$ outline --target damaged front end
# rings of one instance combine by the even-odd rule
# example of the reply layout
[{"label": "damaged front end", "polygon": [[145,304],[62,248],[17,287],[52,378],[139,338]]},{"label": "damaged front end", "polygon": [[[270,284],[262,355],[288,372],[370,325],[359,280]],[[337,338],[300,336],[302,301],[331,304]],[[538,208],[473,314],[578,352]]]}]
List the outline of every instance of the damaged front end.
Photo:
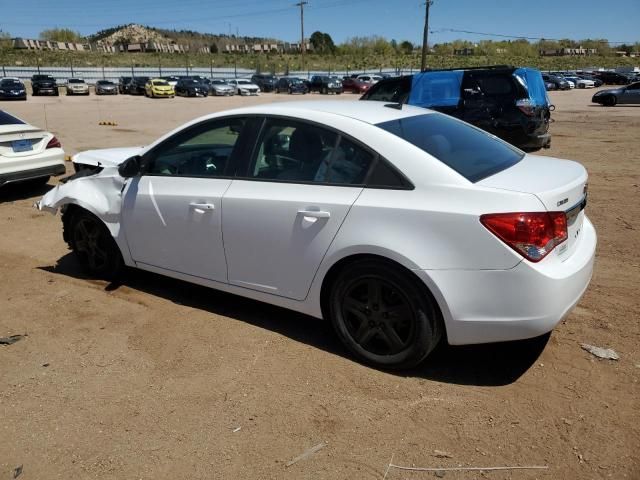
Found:
[{"label": "damaged front end", "polygon": [[[123,191],[127,181],[119,172],[119,167],[127,157],[123,154],[137,153],[140,149],[111,149],[101,151],[85,152],[73,157],[74,165],[91,165],[91,168],[76,168],[76,173],[64,179],[55,187],[46,194],[34,206],[40,210],[55,214],[60,210],[64,212],[73,205],[86,210],[102,220],[109,230],[114,238],[118,239],[120,232],[120,217],[122,206]],[[100,152],[101,161],[94,160]],[[117,153],[120,158],[115,158]]]}]

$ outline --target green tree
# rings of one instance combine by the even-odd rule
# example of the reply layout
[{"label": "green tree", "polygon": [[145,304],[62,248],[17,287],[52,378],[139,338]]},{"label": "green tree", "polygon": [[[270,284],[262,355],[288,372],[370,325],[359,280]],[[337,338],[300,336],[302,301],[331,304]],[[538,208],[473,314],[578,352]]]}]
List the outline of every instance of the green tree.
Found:
[{"label": "green tree", "polygon": [[40,32],[40,39],[45,40],[63,42],[81,42],[83,38],[80,33],[66,28],[52,28]]},{"label": "green tree", "polygon": [[406,40],[405,40],[400,43],[399,47],[402,53],[403,53],[407,55],[413,54],[412,53],[414,49],[414,45],[410,42]]},{"label": "green tree", "polygon": [[328,33],[324,33],[319,31],[314,31],[310,37],[310,42],[315,52],[323,54],[326,53],[334,53],[336,49],[335,45],[331,37]]}]

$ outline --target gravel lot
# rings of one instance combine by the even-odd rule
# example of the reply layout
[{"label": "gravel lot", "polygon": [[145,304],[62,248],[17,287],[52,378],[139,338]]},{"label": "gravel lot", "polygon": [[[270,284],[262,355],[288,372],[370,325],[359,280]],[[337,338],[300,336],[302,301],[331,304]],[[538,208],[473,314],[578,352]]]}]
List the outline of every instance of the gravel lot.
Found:
[{"label": "gravel lot", "polygon": [[[474,347],[440,347],[421,368],[398,375],[374,370],[349,359],[326,323],[253,301],[141,272],[131,272],[123,285],[117,287],[84,277],[62,241],[60,218],[36,211],[31,205],[50,187],[31,189],[16,185],[0,190],[0,336],[27,332],[26,340],[0,348],[0,478],[13,478],[14,467],[24,465],[20,480],[64,478],[145,479],[348,479],[383,478],[391,457],[396,465],[427,467],[546,465],[548,470],[447,473],[445,478],[568,479],[640,479],[640,106],[601,107],[589,104],[593,90],[550,93],[555,105],[552,147],[543,154],[580,160],[590,172],[588,213],[600,236],[594,280],[580,304],[549,339]],[[156,100],[130,96],[98,97],[29,98],[28,102],[0,104],[1,108],[54,132],[70,154],[86,149],[143,144],[201,114],[245,104],[292,100],[289,96],[265,94],[258,97]],[[617,350],[620,361],[598,360],[580,348],[582,342]],[[434,478],[427,472],[405,472],[391,467],[386,479]],[[323,441],[326,447],[288,467],[289,461]],[[117,121],[117,126],[98,126],[100,121]],[[325,99],[319,95],[307,95],[304,99]]]}]

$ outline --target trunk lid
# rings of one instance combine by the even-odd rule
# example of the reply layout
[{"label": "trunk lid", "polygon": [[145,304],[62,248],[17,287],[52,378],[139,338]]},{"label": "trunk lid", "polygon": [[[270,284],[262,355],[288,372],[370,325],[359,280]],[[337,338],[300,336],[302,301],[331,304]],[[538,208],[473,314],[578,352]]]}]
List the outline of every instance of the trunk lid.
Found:
[{"label": "trunk lid", "polygon": [[44,151],[48,142],[51,137],[48,133],[36,127],[26,124],[11,124],[7,125],[0,125],[0,159],[25,157],[31,156],[40,153]]},{"label": "trunk lid", "polygon": [[534,155],[525,155],[522,161],[511,167],[481,181],[477,185],[492,188],[533,194],[538,198],[547,211],[564,211],[567,216],[568,239],[556,248],[558,254],[563,258],[569,257],[578,241],[584,217],[584,209],[586,201],[588,174],[586,170],[580,163],[550,157]]}]

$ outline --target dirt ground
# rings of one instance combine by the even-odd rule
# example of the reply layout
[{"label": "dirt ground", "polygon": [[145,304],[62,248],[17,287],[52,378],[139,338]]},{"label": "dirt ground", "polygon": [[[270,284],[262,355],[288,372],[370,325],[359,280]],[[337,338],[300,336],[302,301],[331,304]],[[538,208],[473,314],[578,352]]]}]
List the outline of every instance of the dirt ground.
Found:
[{"label": "dirt ground", "polygon": [[[549,466],[547,470],[521,470],[482,472],[445,472],[450,479],[640,479],[640,106],[601,107],[590,104],[591,91],[552,92],[555,105],[552,148],[544,154],[582,161],[590,173],[588,213],[600,235],[595,271],[591,285],[579,305],[548,339],[470,347],[440,347],[421,368],[396,375],[359,365],[346,354],[325,322],[245,299],[141,272],[131,272],[121,287],[85,278],[62,241],[60,218],[34,210],[31,205],[49,188],[6,187],[0,194],[0,336],[27,333],[28,337],[10,346],[0,346],[0,479],[13,478],[14,469],[23,464],[21,479],[383,479],[433,478],[434,473],[402,471],[387,464],[423,467]],[[152,100],[143,97],[31,98],[25,103],[3,103],[0,107],[57,134],[68,153],[93,148],[144,144],[198,115],[242,104],[291,99],[266,93],[258,98],[227,98]],[[579,347],[582,342],[617,350],[620,361],[598,360]],[[290,460],[324,441],[324,448],[288,467]],[[116,127],[98,126],[100,119],[119,123]]]}]

